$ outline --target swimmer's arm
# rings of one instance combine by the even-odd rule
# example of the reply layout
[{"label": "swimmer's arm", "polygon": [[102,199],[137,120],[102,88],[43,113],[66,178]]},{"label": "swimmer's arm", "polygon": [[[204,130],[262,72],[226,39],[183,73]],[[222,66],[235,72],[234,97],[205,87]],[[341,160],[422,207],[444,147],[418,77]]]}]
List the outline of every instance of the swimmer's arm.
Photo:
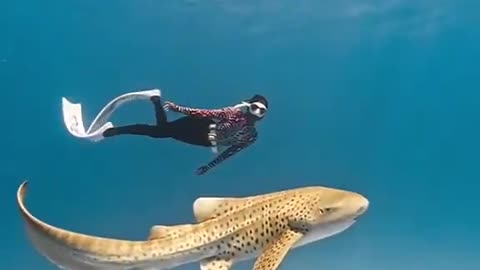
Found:
[{"label": "swimmer's arm", "polygon": [[228,119],[235,115],[237,112],[237,110],[231,107],[227,107],[218,109],[203,109],[186,107],[174,104],[173,104],[171,108],[174,111],[188,115],[197,117],[214,118],[224,119]]},{"label": "swimmer's arm", "polygon": [[237,144],[231,146],[225,150],[220,154],[213,160],[206,165],[201,167],[197,170],[197,174],[202,174],[213,168],[241,151],[246,148],[253,144],[257,139],[258,136],[256,132],[254,134],[243,141]]}]

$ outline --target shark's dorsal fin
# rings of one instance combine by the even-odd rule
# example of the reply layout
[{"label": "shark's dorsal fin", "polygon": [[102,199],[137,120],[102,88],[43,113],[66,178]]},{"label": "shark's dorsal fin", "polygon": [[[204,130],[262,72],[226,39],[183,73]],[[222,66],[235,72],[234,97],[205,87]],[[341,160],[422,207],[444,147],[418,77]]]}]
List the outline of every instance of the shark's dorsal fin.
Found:
[{"label": "shark's dorsal fin", "polygon": [[179,235],[187,232],[191,230],[191,224],[186,224],[184,225],[176,225],[172,226],[156,225],[152,227],[151,226],[150,233],[148,239],[148,240],[163,239],[161,238],[171,237],[175,237]]},{"label": "shark's dorsal fin", "polygon": [[193,205],[193,211],[197,222],[202,222],[206,220],[211,219],[230,212],[234,210],[238,210],[244,207],[246,207],[258,202],[283,194],[286,191],[280,191],[267,194],[260,195],[256,195],[245,197],[200,197],[196,199]]},{"label": "shark's dorsal fin", "polygon": [[230,211],[239,208],[241,204],[245,202],[245,200],[241,198],[233,198],[211,197],[201,197],[196,199],[193,205],[193,211],[197,222],[202,222],[209,219],[217,217],[222,214],[228,213]]},{"label": "shark's dorsal fin", "polygon": [[221,215],[226,214],[234,210],[238,210],[242,208],[264,200],[268,200],[270,198],[281,195],[285,193],[285,191],[280,191],[267,194],[260,195],[256,195],[245,197],[200,197],[196,199],[193,205],[193,209],[195,217],[198,222],[202,222],[209,219],[217,217]]}]

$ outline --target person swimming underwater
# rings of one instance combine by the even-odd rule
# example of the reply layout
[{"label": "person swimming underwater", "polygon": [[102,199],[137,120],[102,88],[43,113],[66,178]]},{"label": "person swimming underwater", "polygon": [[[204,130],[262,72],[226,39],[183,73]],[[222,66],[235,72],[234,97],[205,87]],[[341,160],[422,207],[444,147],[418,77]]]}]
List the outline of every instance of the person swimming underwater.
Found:
[{"label": "person swimming underwater", "polygon": [[[156,119],[156,125],[138,124],[109,128],[103,132],[103,137],[109,137],[128,134],[147,136],[154,138],[171,138],[188,144],[211,148],[216,154],[219,150],[223,150],[217,157],[205,165],[198,168],[196,172],[197,175],[202,175],[222,162],[236,154],[254,143],[257,139],[258,134],[255,125],[259,121],[263,119],[268,109],[268,102],[265,97],[257,94],[237,105],[218,109],[203,109],[184,107],[168,101],[162,106],[160,96],[154,96],[150,98],[154,106]],[[171,111],[184,114],[185,116],[170,122],[167,120],[166,111]]]}]

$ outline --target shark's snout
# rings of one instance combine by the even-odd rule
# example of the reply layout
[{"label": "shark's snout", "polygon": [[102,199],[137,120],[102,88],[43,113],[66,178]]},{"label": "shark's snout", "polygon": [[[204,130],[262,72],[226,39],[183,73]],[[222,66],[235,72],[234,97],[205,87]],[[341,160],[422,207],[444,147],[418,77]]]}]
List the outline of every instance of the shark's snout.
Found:
[{"label": "shark's snout", "polygon": [[363,214],[367,209],[367,208],[363,206],[358,209],[356,214],[359,215]]},{"label": "shark's snout", "polygon": [[358,209],[356,213],[357,216],[361,215],[367,211],[369,206],[369,202],[368,199],[361,195],[358,195],[355,200],[356,200],[356,204],[358,207]]}]

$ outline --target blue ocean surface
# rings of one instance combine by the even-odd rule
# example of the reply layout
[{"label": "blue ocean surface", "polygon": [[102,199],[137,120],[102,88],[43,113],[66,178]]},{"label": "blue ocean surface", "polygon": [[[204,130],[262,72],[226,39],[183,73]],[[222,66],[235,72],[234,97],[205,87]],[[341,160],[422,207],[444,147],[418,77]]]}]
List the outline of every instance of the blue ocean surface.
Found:
[{"label": "blue ocean surface", "polygon": [[[145,239],[151,226],[193,222],[192,202],[200,196],[244,196],[312,185],[335,187],[359,192],[370,200],[370,208],[351,229],[331,238],[291,251],[280,269],[437,270],[480,270],[480,185],[479,152],[480,80],[479,71],[480,53],[479,2],[447,0],[343,0],[269,1],[265,0],[101,1],[53,1],[11,0],[2,2],[0,21],[0,87],[1,91],[0,196],[2,251],[0,269],[43,270],[57,269],[37,253],[26,236],[14,196],[21,181],[30,180],[27,204],[34,215],[55,226],[88,234],[135,240]],[[73,137],[67,131],[62,120],[61,97],[82,103],[87,124],[109,100],[123,93],[160,87],[165,99],[193,107],[216,108],[233,105],[258,93],[268,97],[270,108],[268,115],[258,126],[259,138],[254,145],[203,176],[195,176],[195,169],[214,158],[210,151],[169,140],[157,140],[145,137],[122,136],[95,143]],[[139,101],[123,106],[111,119],[117,125],[154,122],[153,108],[149,102]],[[239,264],[235,269],[251,269],[253,260]],[[198,264],[190,264],[178,269],[199,269]],[[178,116],[169,113],[170,120]]]}]

